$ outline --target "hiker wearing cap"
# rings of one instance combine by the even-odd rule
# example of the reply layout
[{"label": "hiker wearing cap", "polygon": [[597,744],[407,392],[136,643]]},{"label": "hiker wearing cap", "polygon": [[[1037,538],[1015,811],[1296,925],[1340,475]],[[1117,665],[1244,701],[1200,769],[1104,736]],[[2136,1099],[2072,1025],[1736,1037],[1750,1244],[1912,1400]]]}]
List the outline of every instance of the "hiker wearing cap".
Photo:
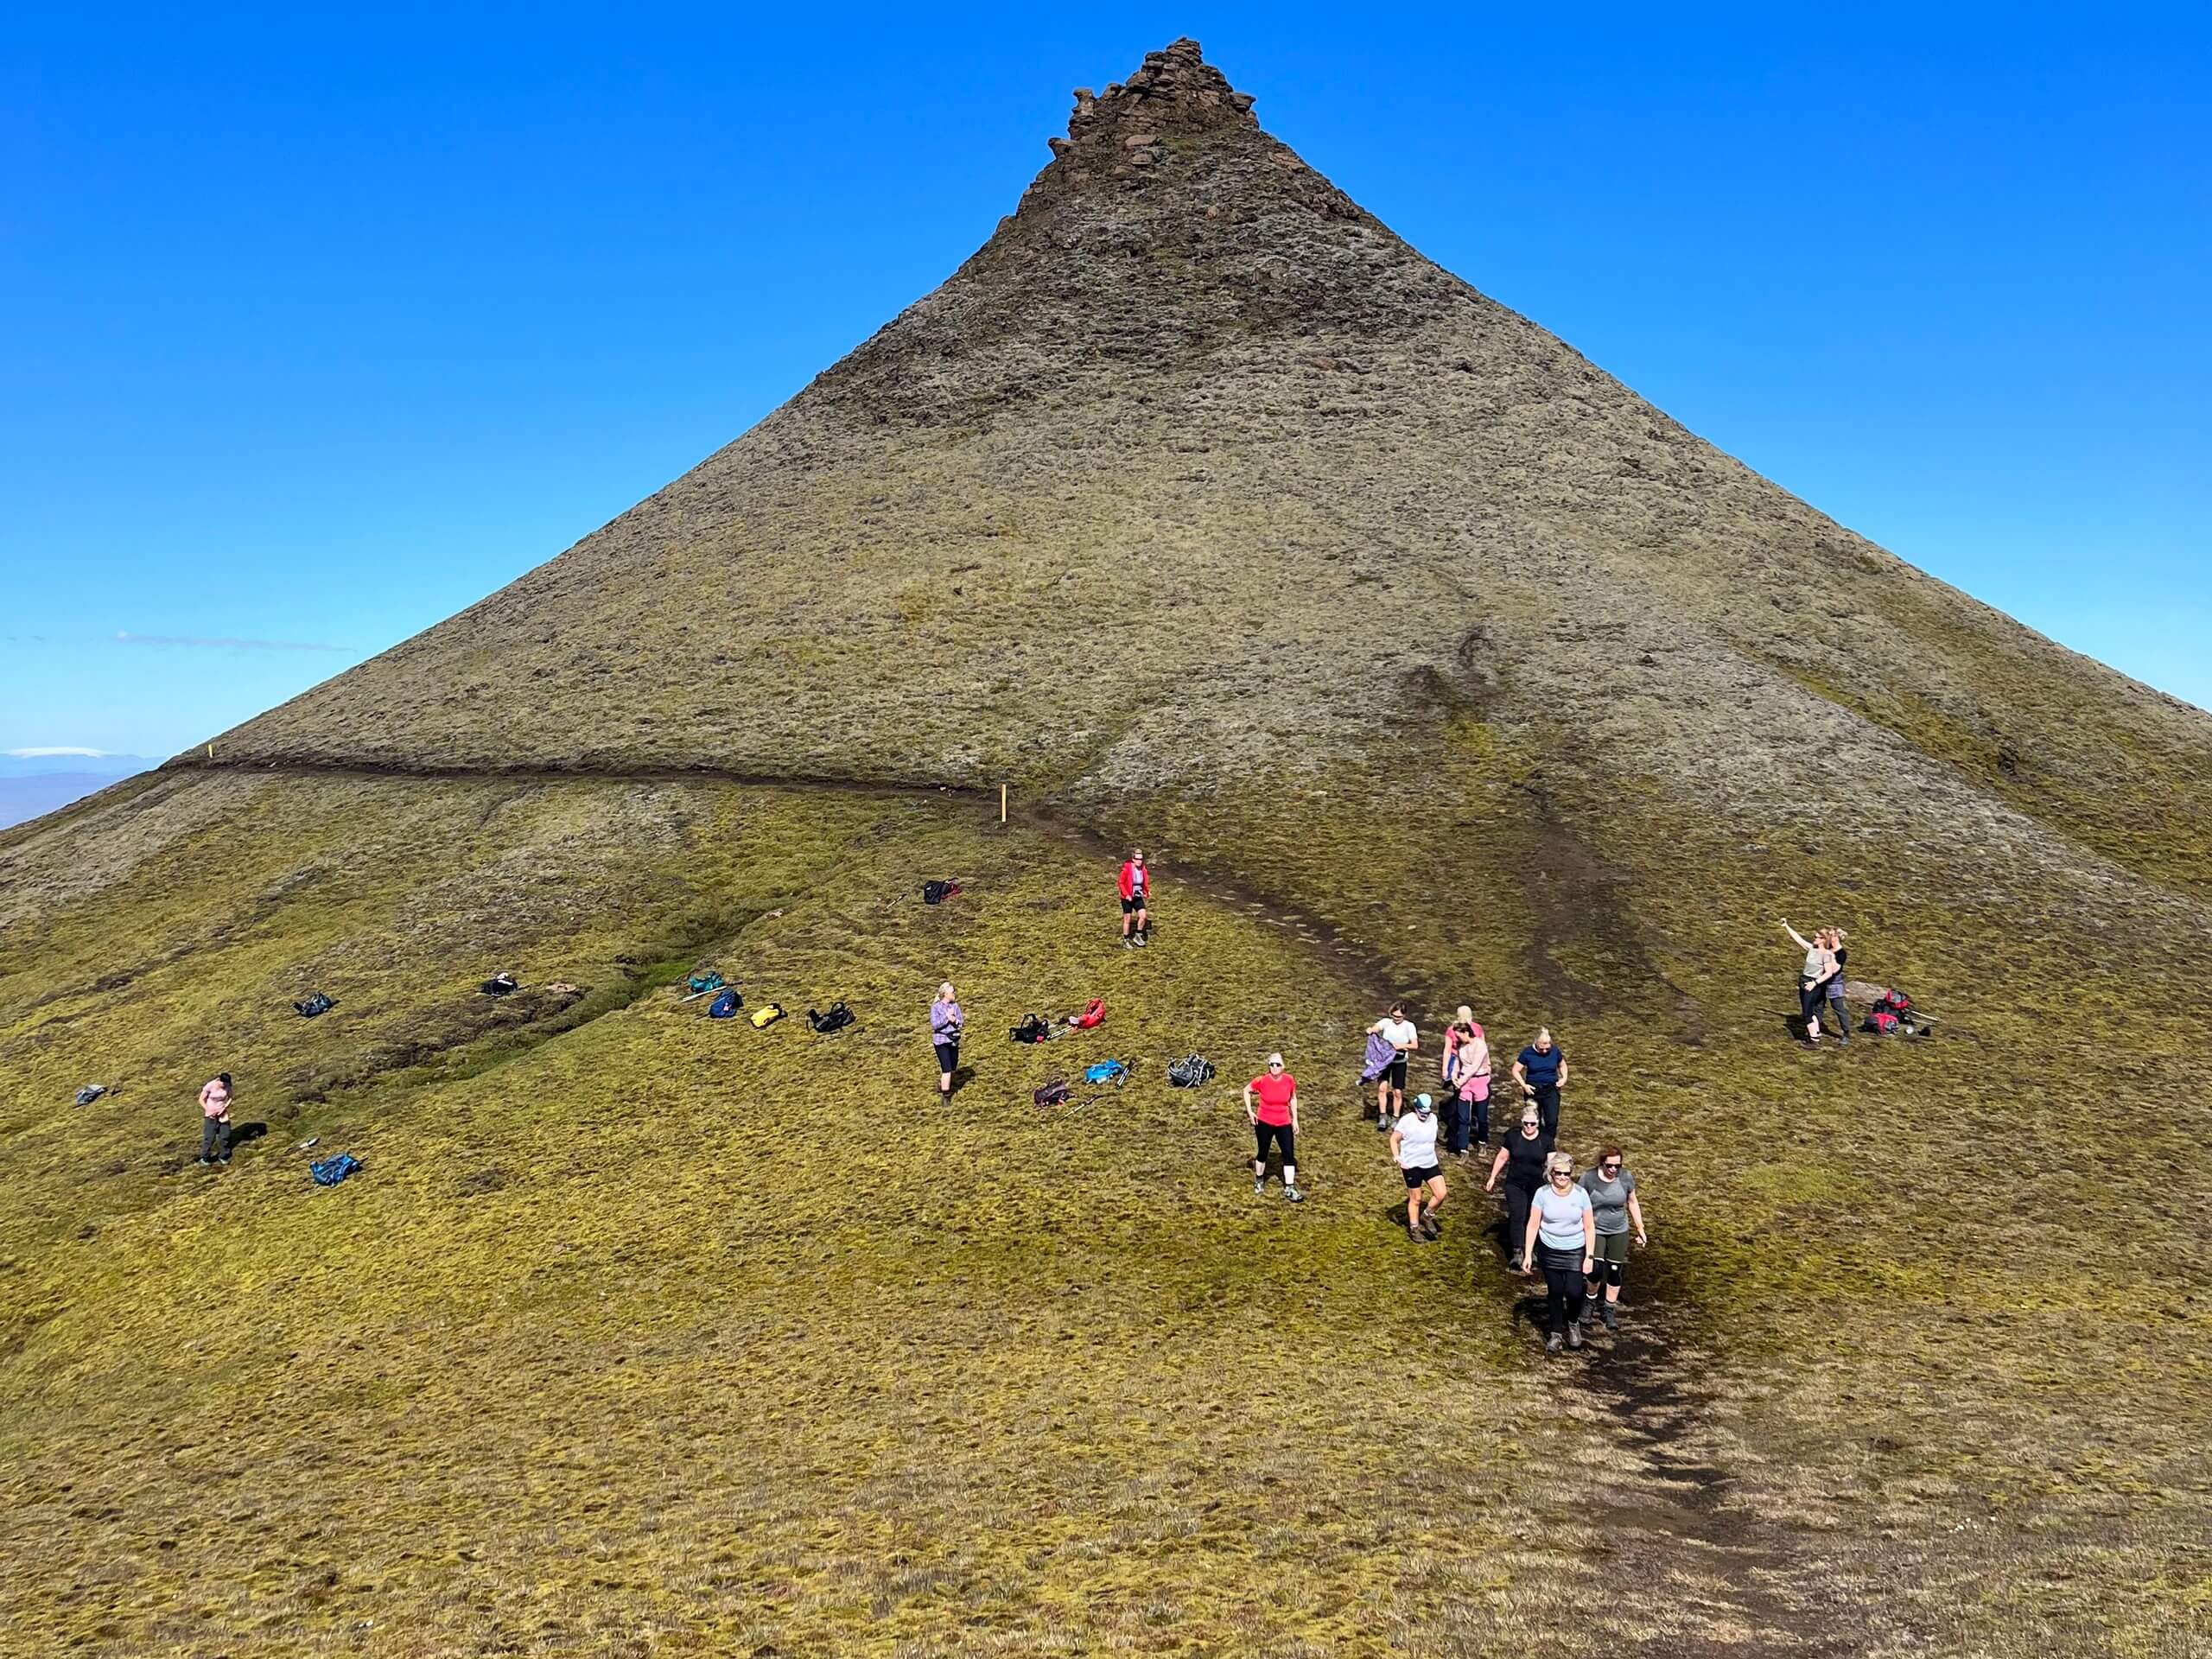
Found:
[{"label": "hiker wearing cap", "polygon": [[1552,1149],[1552,1139],[1543,1132],[1538,1110],[1532,1103],[1524,1105],[1516,1130],[1502,1138],[1484,1191],[1494,1192],[1503,1175],[1507,1208],[1506,1237],[1510,1271],[1518,1271],[1522,1266],[1523,1238],[1533,1195],[1544,1185],[1546,1160]]},{"label": "hiker wearing cap", "polygon": [[231,1075],[223,1072],[204,1084],[198,1096],[203,1116],[200,1149],[197,1161],[200,1166],[227,1165],[230,1160],[232,1121],[231,1106],[234,1096]]},{"label": "hiker wearing cap", "polygon": [[1280,1147],[1284,1196],[1290,1203],[1302,1203],[1305,1196],[1296,1185],[1295,1138],[1299,1117],[1296,1078],[1287,1072],[1280,1052],[1268,1055],[1263,1073],[1244,1085],[1244,1104],[1255,1133],[1254,1191],[1256,1197],[1265,1194],[1267,1164],[1271,1147]]},{"label": "hiker wearing cap", "polygon": [[1817,930],[1814,940],[1799,936],[1784,918],[1781,925],[1794,943],[1806,953],[1796,981],[1806,1044],[1816,1047],[1821,1035],[1819,1015],[1824,1001],[1824,986],[1829,976],[1836,971],[1836,963],[1825,941],[1826,930]]},{"label": "hiker wearing cap", "polygon": [[1827,950],[1833,963],[1833,970],[1819,988],[1829,1019],[1840,1044],[1848,1043],[1851,1026],[1845,994],[1847,950],[1844,931],[1831,925],[1818,938]]},{"label": "hiker wearing cap", "polygon": [[1130,857],[1120,868],[1118,881],[1122,912],[1122,929],[1124,949],[1146,945],[1148,942],[1149,874],[1141,849],[1133,849]]},{"label": "hiker wearing cap", "polygon": [[1581,1344],[1585,1283],[1594,1264],[1595,1240],[1592,1205],[1589,1193],[1575,1182],[1572,1154],[1554,1150],[1546,1160],[1547,1182],[1532,1198],[1522,1243],[1524,1277],[1542,1267],[1547,1287],[1548,1352],[1559,1352],[1562,1344],[1578,1349]]},{"label": "hiker wearing cap", "polygon": [[1407,1230],[1414,1240],[1433,1240],[1441,1230],[1433,1217],[1448,1193],[1438,1160],[1437,1143],[1440,1127],[1432,1097],[1427,1092],[1415,1095],[1412,1110],[1399,1118],[1392,1130],[1389,1147],[1407,1188]]},{"label": "hiker wearing cap", "polygon": [[1554,1043],[1548,1027],[1539,1027],[1531,1043],[1521,1051],[1512,1067],[1512,1075],[1526,1096],[1536,1103],[1546,1138],[1556,1141],[1560,1107],[1560,1092],[1567,1076],[1566,1056]]},{"label": "hiker wearing cap", "polygon": [[942,982],[929,1013],[931,1039],[940,1073],[938,1089],[940,1099],[949,1101],[957,1065],[960,1038],[964,1020],[951,982]]},{"label": "hiker wearing cap", "polygon": [[1618,1330],[1618,1309],[1628,1256],[1631,1227],[1638,1249],[1647,1241],[1634,1175],[1625,1168],[1623,1152],[1615,1145],[1600,1151],[1596,1166],[1581,1176],[1580,1185],[1592,1200],[1594,1262],[1586,1285],[1584,1322],[1599,1314],[1608,1331]]},{"label": "hiker wearing cap", "polygon": [[1405,1018],[1402,1004],[1393,1004],[1387,1016],[1367,1028],[1368,1035],[1380,1037],[1392,1046],[1394,1058],[1377,1075],[1377,1129],[1388,1130],[1403,1110],[1408,1056],[1419,1049],[1417,1029],[1414,1023]]},{"label": "hiker wearing cap", "polygon": [[1446,1089],[1445,1118],[1447,1151],[1463,1158],[1469,1150],[1469,1122],[1472,1116],[1474,1147],[1488,1149],[1488,1104],[1491,1079],[1492,1059],[1483,1029],[1473,1019],[1470,1007],[1461,1005],[1445,1033],[1442,1077]]}]

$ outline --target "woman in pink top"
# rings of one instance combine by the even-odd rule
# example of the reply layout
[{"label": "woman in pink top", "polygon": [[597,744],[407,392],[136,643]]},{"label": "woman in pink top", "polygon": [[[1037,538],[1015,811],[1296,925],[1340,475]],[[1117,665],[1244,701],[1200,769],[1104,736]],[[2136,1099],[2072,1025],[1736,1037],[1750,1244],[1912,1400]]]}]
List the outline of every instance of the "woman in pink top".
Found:
[{"label": "woman in pink top", "polygon": [[1448,1151],[1463,1157],[1469,1148],[1468,1128],[1471,1113],[1474,1131],[1473,1146],[1488,1148],[1488,1106],[1493,1063],[1483,1028],[1473,1019],[1470,1007],[1461,1005],[1446,1032],[1442,1077],[1447,1093],[1446,1123]]},{"label": "woman in pink top", "polygon": [[202,1139],[198,1163],[203,1166],[213,1164],[227,1165],[230,1157],[231,1109],[233,1094],[231,1075],[224,1072],[204,1084],[198,1096],[203,1115]]}]

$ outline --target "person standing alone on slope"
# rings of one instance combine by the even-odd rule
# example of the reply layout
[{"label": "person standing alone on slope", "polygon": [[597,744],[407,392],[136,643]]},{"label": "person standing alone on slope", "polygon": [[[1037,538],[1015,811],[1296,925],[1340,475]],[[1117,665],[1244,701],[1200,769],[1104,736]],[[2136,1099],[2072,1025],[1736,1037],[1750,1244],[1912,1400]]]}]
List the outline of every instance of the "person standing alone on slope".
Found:
[{"label": "person standing alone on slope", "polygon": [[1149,875],[1141,849],[1135,849],[1120,868],[1118,882],[1122,913],[1122,932],[1124,949],[1148,944]]},{"label": "person standing alone on slope", "polygon": [[230,1160],[231,1111],[233,1092],[231,1074],[221,1073],[204,1084],[198,1096],[203,1116],[200,1149],[197,1162],[202,1166],[215,1164],[226,1166]]},{"label": "person standing alone on slope", "polygon": [[1255,1135],[1256,1150],[1254,1163],[1254,1190],[1255,1196],[1265,1195],[1268,1162],[1271,1145],[1281,1149],[1284,1197],[1291,1203],[1303,1202],[1305,1197],[1296,1184],[1295,1137],[1299,1114],[1296,1078],[1287,1072],[1281,1054],[1268,1054],[1264,1072],[1250,1080],[1244,1088],[1244,1103]]},{"label": "person standing alone on slope", "polygon": [[964,1020],[952,983],[943,982],[930,1010],[931,1038],[939,1071],[938,1090],[941,1100],[949,1102],[958,1063],[959,1044]]}]

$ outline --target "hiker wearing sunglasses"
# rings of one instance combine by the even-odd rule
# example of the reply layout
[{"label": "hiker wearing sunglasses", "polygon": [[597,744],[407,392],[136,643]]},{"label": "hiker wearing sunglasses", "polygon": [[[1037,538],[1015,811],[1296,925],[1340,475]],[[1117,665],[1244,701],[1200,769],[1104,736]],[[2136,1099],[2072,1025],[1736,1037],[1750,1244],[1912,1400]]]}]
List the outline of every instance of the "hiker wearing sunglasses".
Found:
[{"label": "hiker wearing sunglasses", "polygon": [[959,1043],[964,1020],[952,983],[942,982],[930,1010],[931,1039],[940,1072],[938,1090],[941,1101],[949,1101],[958,1062]]},{"label": "hiker wearing sunglasses", "polygon": [[1547,1139],[1556,1141],[1560,1106],[1560,1092],[1568,1075],[1565,1053],[1554,1043],[1549,1027],[1540,1027],[1530,1043],[1521,1051],[1510,1070],[1525,1096],[1536,1105]]},{"label": "hiker wearing sunglasses", "polygon": [[1495,1192],[1502,1174],[1504,1179],[1507,1206],[1506,1239],[1509,1255],[1509,1271],[1520,1271],[1523,1262],[1523,1243],[1532,1198],[1544,1184],[1546,1162],[1554,1143],[1543,1131],[1540,1116],[1533,1103],[1523,1106],[1516,1131],[1502,1138],[1484,1191]]},{"label": "hiker wearing sunglasses", "polygon": [[1244,1104],[1255,1135],[1256,1150],[1254,1163],[1254,1195],[1265,1195],[1267,1163],[1272,1145],[1281,1151],[1284,1198],[1291,1203],[1303,1203],[1305,1196],[1296,1185],[1295,1138],[1299,1117],[1296,1078],[1287,1072],[1280,1052],[1268,1055],[1263,1073],[1251,1079],[1243,1089]]},{"label": "hiker wearing sunglasses", "polygon": [[1390,1134],[1389,1148],[1407,1188],[1407,1230],[1415,1241],[1434,1240],[1441,1230],[1434,1217],[1448,1193],[1438,1160],[1437,1143],[1440,1127],[1432,1098],[1427,1092],[1415,1095],[1412,1110],[1398,1119]]},{"label": "hiker wearing sunglasses", "polygon": [[1120,868],[1118,882],[1122,913],[1122,934],[1124,949],[1146,945],[1148,942],[1149,874],[1142,850],[1134,849],[1129,858]]},{"label": "hiker wearing sunglasses", "polygon": [[1403,1111],[1408,1056],[1419,1049],[1418,1032],[1414,1023],[1405,1018],[1402,1004],[1393,1004],[1387,1016],[1367,1028],[1367,1035],[1381,1037],[1391,1046],[1394,1057],[1377,1077],[1377,1128],[1387,1132]]},{"label": "hiker wearing sunglasses", "polygon": [[231,1074],[223,1072],[204,1084],[198,1096],[202,1113],[202,1138],[197,1163],[201,1166],[227,1165],[230,1160],[232,1124],[231,1106],[234,1096]]},{"label": "hiker wearing sunglasses", "polygon": [[1581,1346],[1585,1284],[1594,1265],[1596,1243],[1592,1205],[1589,1193],[1575,1182],[1572,1154],[1554,1150],[1546,1160],[1547,1184],[1532,1197],[1523,1238],[1523,1276],[1530,1275],[1541,1265],[1547,1288],[1548,1353]]},{"label": "hiker wearing sunglasses", "polygon": [[1492,1060],[1483,1027],[1474,1020],[1470,1007],[1461,1005],[1445,1033],[1442,1077],[1446,1088],[1446,1150],[1463,1159],[1469,1150],[1469,1125],[1471,1114],[1474,1147],[1488,1150],[1488,1104],[1491,1079]]},{"label": "hiker wearing sunglasses", "polygon": [[1634,1176],[1625,1168],[1623,1152],[1615,1145],[1600,1151],[1596,1166],[1582,1174],[1580,1185],[1589,1197],[1592,1207],[1594,1260],[1586,1290],[1583,1323],[1600,1314],[1606,1330],[1618,1331],[1618,1309],[1628,1256],[1631,1226],[1637,1248],[1645,1246],[1646,1237]]},{"label": "hiker wearing sunglasses", "polygon": [[1826,942],[1826,930],[1817,930],[1814,939],[1808,940],[1796,933],[1785,918],[1781,924],[1785,932],[1805,954],[1796,984],[1807,1046],[1816,1047],[1821,1036],[1820,1013],[1825,999],[1824,988],[1827,980],[1838,972],[1838,965]]}]

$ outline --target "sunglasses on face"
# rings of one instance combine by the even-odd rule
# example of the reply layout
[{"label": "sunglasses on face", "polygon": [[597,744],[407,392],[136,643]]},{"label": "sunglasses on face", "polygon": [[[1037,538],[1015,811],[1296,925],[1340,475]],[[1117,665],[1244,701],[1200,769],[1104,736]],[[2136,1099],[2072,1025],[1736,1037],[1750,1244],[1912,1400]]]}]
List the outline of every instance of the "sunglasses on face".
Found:
[{"label": "sunglasses on face", "polygon": [[1602,1172],[1609,1174],[1618,1173],[1621,1166],[1618,1162],[1609,1162],[1600,1166]]},{"label": "sunglasses on face", "polygon": [[1278,1061],[1272,1061],[1268,1063],[1267,1069],[1270,1071],[1279,1071],[1282,1069],[1284,1063]]}]

